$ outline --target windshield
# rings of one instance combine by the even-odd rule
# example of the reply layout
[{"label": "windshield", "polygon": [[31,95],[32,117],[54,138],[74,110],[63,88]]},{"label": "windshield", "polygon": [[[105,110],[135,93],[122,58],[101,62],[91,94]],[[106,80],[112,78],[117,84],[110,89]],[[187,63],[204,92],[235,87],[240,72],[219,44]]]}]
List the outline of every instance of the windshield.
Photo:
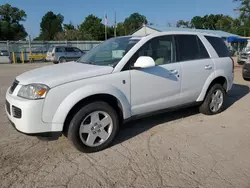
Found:
[{"label": "windshield", "polygon": [[52,52],[54,47],[55,46],[50,46],[48,50],[48,52]]},{"label": "windshield", "polygon": [[80,58],[77,62],[82,63],[87,63],[96,65],[109,66],[115,66],[124,56],[139,40],[139,38],[135,39],[132,37],[119,37],[117,38],[112,38],[102,43],[96,47],[91,50]]}]

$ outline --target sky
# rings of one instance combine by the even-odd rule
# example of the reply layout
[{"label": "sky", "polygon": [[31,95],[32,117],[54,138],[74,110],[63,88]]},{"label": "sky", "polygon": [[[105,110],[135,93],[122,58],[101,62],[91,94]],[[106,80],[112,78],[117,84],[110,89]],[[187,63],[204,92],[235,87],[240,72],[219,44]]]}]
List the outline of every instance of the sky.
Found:
[{"label": "sky", "polygon": [[114,24],[114,12],[116,12],[118,22],[122,21],[132,13],[137,12],[146,16],[148,21],[161,26],[165,26],[169,23],[175,23],[179,20],[189,20],[195,16],[203,16],[207,14],[225,14],[233,17],[237,17],[237,13],[233,9],[239,5],[231,0],[119,0],[54,0],[0,0],[0,5],[8,3],[25,11],[27,15],[27,19],[23,23],[29,35],[33,38],[39,35],[40,31],[40,22],[45,13],[52,11],[57,14],[61,13],[64,17],[64,23],[69,23],[70,21],[75,25],[82,23],[85,17],[91,14],[93,14],[103,19],[105,14],[107,13],[109,25]]}]

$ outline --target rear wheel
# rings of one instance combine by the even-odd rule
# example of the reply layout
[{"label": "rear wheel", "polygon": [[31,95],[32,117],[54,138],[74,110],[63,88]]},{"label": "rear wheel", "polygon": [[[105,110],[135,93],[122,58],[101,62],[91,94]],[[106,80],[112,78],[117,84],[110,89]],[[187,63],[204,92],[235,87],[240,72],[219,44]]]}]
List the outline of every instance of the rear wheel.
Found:
[{"label": "rear wheel", "polygon": [[210,89],[207,94],[204,101],[203,102],[199,109],[201,113],[205,114],[206,115],[212,115],[217,114],[221,112],[222,112],[225,98],[225,90],[222,86],[221,84],[214,84]]},{"label": "rear wheel", "polygon": [[62,57],[59,59],[59,63],[66,63],[67,61],[68,60],[64,57]]},{"label": "rear wheel", "polygon": [[111,144],[115,137],[119,128],[119,123],[118,116],[115,110],[108,104],[104,102],[94,102],[85,106],[80,110],[76,114],[73,118],[69,126],[68,133],[68,138],[71,143],[80,151],[85,152],[96,152],[102,150],[106,148]]}]

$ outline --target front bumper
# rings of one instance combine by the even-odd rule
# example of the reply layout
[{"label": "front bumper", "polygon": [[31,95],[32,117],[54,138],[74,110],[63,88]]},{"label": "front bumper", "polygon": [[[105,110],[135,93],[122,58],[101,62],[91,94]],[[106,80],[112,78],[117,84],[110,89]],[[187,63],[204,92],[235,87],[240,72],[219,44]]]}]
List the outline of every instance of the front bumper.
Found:
[{"label": "front bumper", "polygon": [[[6,95],[6,103],[5,107],[6,113],[11,123],[15,128],[18,131],[25,134],[35,136],[46,136],[50,137],[54,135],[60,135],[62,131],[62,124],[60,124],[46,123],[42,121],[42,115],[44,100],[29,100],[21,98],[17,96],[16,97],[17,91],[13,92],[13,94],[10,94],[8,88]],[[15,108],[16,108],[20,109],[21,113],[21,115],[17,117],[15,113]],[[15,90],[21,89],[19,88],[22,87],[18,85],[16,89]]]}]

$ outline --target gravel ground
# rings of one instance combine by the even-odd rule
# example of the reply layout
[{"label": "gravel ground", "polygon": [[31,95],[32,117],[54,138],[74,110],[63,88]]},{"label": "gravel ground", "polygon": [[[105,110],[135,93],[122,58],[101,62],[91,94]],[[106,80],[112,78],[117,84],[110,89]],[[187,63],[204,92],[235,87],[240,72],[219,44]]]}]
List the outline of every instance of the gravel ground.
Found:
[{"label": "gravel ground", "polygon": [[1,134],[0,141],[0,187],[11,187],[15,188],[22,187],[28,188],[41,187],[54,187],[58,188],[65,187],[120,187],[180,187],[187,188],[192,187],[196,188],[207,187],[215,188],[226,187],[249,188],[250,184],[250,99],[249,89],[250,83],[242,80],[240,67],[235,70],[235,83],[227,99],[227,109],[221,114],[214,116],[206,116],[198,113],[197,108],[191,108],[175,112],[158,115],[131,122],[123,126],[113,146],[101,152],[92,154],[84,154],[79,152],[70,145],[65,137],[61,137],[58,141],[42,142],[33,137],[29,137],[16,132],[8,122],[4,110],[5,93],[7,88],[18,74],[37,67],[44,66],[44,64],[34,64],[30,65],[0,65],[0,130]]}]

